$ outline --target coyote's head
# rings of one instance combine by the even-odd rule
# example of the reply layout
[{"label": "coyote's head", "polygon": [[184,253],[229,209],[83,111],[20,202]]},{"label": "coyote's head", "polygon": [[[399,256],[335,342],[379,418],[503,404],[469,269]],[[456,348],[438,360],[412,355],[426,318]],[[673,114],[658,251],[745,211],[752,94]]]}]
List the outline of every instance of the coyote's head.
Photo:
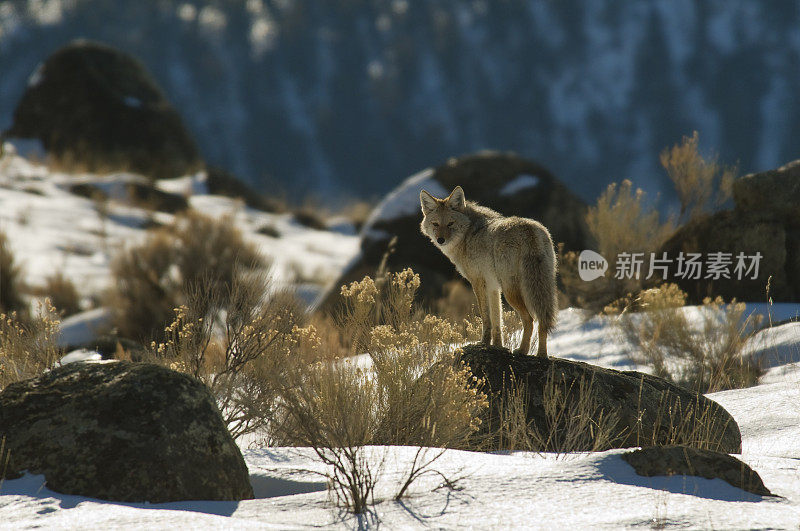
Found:
[{"label": "coyote's head", "polygon": [[423,189],[420,194],[421,207],[424,216],[421,225],[421,232],[429,237],[437,247],[444,248],[460,241],[467,232],[469,224],[469,219],[465,212],[466,205],[464,191],[458,185],[447,198],[441,199],[435,197]]}]

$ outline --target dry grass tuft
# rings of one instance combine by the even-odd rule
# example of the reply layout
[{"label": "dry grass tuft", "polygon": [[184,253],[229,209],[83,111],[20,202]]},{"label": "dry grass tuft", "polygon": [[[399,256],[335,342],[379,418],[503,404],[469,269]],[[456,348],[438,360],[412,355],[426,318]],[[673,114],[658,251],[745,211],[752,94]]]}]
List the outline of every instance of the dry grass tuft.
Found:
[{"label": "dry grass tuft", "polygon": [[56,311],[47,299],[39,308],[38,314],[30,319],[20,320],[16,313],[0,314],[0,390],[11,383],[38,376],[55,365],[64,354],[56,344],[60,324]]},{"label": "dry grass tuft", "polygon": [[190,288],[202,284],[209,292],[209,300],[217,300],[230,293],[230,287],[236,277],[265,264],[255,247],[245,242],[229,216],[216,220],[194,212],[178,215],[172,225],[151,231],[144,244],[121,251],[112,264],[113,287],[107,295],[106,305],[114,310],[113,323],[121,336],[147,341],[153,338],[163,338],[163,329],[172,321],[174,308],[187,304]]},{"label": "dry grass tuft", "polygon": [[63,318],[81,312],[80,301],[80,297],[73,282],[59,272],[48,277],[44,289],[45,296],[49,298],[53,306]]},{"label": "dry grass tuft", "polygon": [[[551,369],[547,375],[541,399],[529,396],[525,384],[512,378],[509,387],[501,392],[498,397],[499,424],[491,433],[490,448],[500,450],[516,450],[553,453],[560,454],[585,451],[602,451],[616,447],[626,434],[618,427],[618,421],[612,412],[607,412],[598,406],[592,391],[593,383],[584,379],[569,383],[560,375]],[[539,422],[531,420],[531,407],[538,409]]]},{"label": "dry grass tuft", "polygon": [[25,304],[21,294],[21,283],[19,266],[16,263],[5,233],[0,231],[0,312],[11,312],[15,311],[19,312],[25,310]]},{"label": "dry grass tuft", "polygon": [[[733,301],[726,305],[721,298],[713,299],[707,298],[702,306],[696,309],[682,308],[687,296],[675,284],[667,284],[641,293],[606,308],[609,314],[619,314],[616,322],[624,337],[637,348],[634,361],[652,367],[655,375],[701,393],[712,392],[755,385],[764,371],[758,363],[742,354],[743,347],[750,334],[758,327],[760,316],[745,316],[746,304]],[[687,311],[696,312],[697,316],[688,317]]]}]

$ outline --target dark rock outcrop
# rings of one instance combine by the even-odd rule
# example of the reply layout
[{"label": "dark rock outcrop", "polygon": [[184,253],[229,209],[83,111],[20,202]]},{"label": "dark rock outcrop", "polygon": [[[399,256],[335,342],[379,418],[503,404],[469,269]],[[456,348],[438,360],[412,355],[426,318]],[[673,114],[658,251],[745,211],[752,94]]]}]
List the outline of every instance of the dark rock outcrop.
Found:
[{"label": "dark rock outcrop", "polygon": [[[702,253],[704,262],[709,253],[730,253],[729,278],[706,278],[705,270],[700,279],[676,279],[677,284],[689,295],[690,302],[700,303],[704,297],[720,295],[728,300],[735,298],[746,301],[765,301],[770,297],[775,301],[796,301],[800,296],[800,161],[796,161],[775,170],[744,176],[734,182],[733,191],[735,208],[692,221],[677,231],[663,246],[659,253],[666,252],[673,260],[681,253]],[[757,276],[755,270],[739,272],[735,270],[740,252],[747,257],[760,253]],[[751,260],[746,258],[745,265],[749,268]],[[766,289],[769,277],[769,294]]]},{"label": "dark rock outcrop", "polygon": [[758,173],[749,174],[733,182],[733,196],[737,209],[746,212],[763,212],[770,211],[777,217],[792,217],[797,218],[800,214],[800,160],[795,160],[779,168]]},{"label": "dark rock outcrop", "polygon": [[542,166],[510,153],[485,152],[450,160],[438,167],[426,170],[405,180],[378,205],[362,229],[361,254],[320,299],[319,307],[330,311],[339,300],[339,286],[374,274],[394,237],[396,242],[386,264],[389,270],[397,271],[410,266],[422,277],[420,295],[425,303],[442,296],[442,287],[447,281],[460,278],[451,262],[420,233],[419,225],[422,218],[419,202],[419,192],[423,188],[440,197],[449,194],[456,185],[462,186],[468,199],[494,209],[507,216],[515,215],[533,218],[541,222],[549,229],[555,243],[563,242],[568,250],[585,249],[589,235],[584,219],[587,205]]},{"label": "dark rock outcrop", "polygon": [[[175,214],[186,210],[190,207],[187,199],[181,195],[163,191],[150,184],[138,182],[129,182],[119,186],[121,194],[115,194],[124,196],[125,202],[142,208]],[[70,193],[95,200],[102,200],[109,199],[108,195],[101,186],[89,183],[79,183],[69,187]]]},{"label": "dark rock outcrop", "polygon": [[248,206],[255,209],[267,212],[281,212],[286,209],[277,201],[264,196],[249,185],[231,173],[221,168],[209,165],[206,169],[207,178],[206,182],[209,194],[220,195],[240,199]]},{"label": "dark rock outcrop", "polygon": [[48,153],[64,164],[95,171],[114,169],[128,170],[154,178],[168,178],[192,173],[202,168],[202,162],[195,143],[179,116],[155,81],[140,62],[131,56],[111,47],[87,41],[75,41],[54,52],[33,76],[14,113],[12,126],[5,134],[10,137],[39,139]]},{"label": "dark rock outcrop", "polygon": [[9,385],[0,394],[0,438],[4,437],[11,456],[10,476],[25,470],[45,476],[48,488],[60,492],[117,501],[157,503],[184,500],[239,500],[253,497],[246,465],[240,452],[225,426],[210,391],[201,383],[189,376],[154,365],[125,362],[74,363],[53,370],[37,378]]},{"label": "dark rock outcrop", "polygon": [[[616,424],[612,430],[612,439],[609,446],[622,448],[649,445],[683,444],[706,447],[729,453],[741,453],[741,433],[733,417],[722,407],[708,398],[675,385],[657,377],[633,371],[619,371],[558,358],[543,358],[513,354],[505,348],[471,345],[463,347],[460,358],[477,377],[485,379],[485,389],[492,395],[496,396],[515,385],[521,385],[526,399],[528,421],[541,433],[548,433],[552,426],[552,419],[547,417],[543,403],[547,386],[550,382],[565,397],[568,410],[614,418]],[[498,424],[500,400],[491,400],[492,405],[483,424],[488,429]],[[581,411],[580,400],[589,398],[592,406]],[[591,443],[593,436],[585,439]]]},{"label": "dark rock outcrop", "polygon": [[623,454],[621,458],[633,467],[637,474],[648,477],[681,475],[702,477],[708,479],[720,478],[733,486],[754,494],[765,496],[772,496],[771,492],[766,488],[757,472],[740,460],[725,453],[676,445],[672,446],[647,447]]}]

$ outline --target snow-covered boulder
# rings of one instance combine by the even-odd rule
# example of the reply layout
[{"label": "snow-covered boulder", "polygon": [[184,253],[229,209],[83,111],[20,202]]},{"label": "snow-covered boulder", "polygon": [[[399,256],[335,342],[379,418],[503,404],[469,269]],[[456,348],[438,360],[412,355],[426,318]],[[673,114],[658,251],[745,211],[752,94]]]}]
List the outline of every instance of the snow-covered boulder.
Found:
[{"label": "snow-covered boulder", "polygon": [[[649,445],[682,444],[693,446],[700,444],[722,452],[741,453],[741,433],[735,420],[725,409],[712,400],[654,376],[634,371],[619,371],[559,358],[514,355],[506,348],[469,345],[462,348],[460,358],[478,378],[484,378],[490,394],[495,395],[520,384],[527,399],[528,420],[540,433],[547,434],[554,430],[568,429],[562,424],[570,414],[595,415],[598,422],[601,413],[609,424],[610,447],[622,448]],[[566,400],[557,407],[564,410],[561,420],[555,421],[545,413],[546,388],[548,397],[560,393],[558,400]],[[500,400],[493,400],[484,426],[498,426]],[[586,428],[592,430],[587,437],[581,437],[586,443],[586,450],[593,450],[596,435],[601,432],[592,422]],[[590,401],[592,405],[580,406],[581,401]],[[576,448],[550,449],[568,451]],[[554,441],[562,440],[557,432]]]},{"label": "snow-covered boulder", "polygon": [[77,362],[53,369],[40,377],[9,385],[0,394],[0,439],[4,437],[11,456],[10,478],[24,471],[45,476],[48,488],[54,491],[116,501],[156,503],[185,500],[240,500],[254,497],[247,467],[237,446],[225,427],[213,396],[203,384],[188,376],[156,365],[125,362]]},{"label": "snow-covered boulder", "polygon": [[373,211],[362,229],[361,253],[322,297],[319,306],[328,309],[338,300],[339,286],[375,273],[391,241],[397,239],[387,263],[389,270],[398,271],[410,266],[423,277],[420,295],[427,300],[442,296],[442,286],[446,281],[459,277],[451,263],[420,233],[419,226],[422,217],[419,199],[420,190],[424,189],[438,197],[445,197],[458,185],[462,186],[468,199],[494,209],[507,216],[517,215],[536,219],[549,228],[555,243],[563,242],[568,250],[581,250],[587,246],[588,232],[584,220],[586,204],[542,166],[511,153],[483,152],[477,154],[451,159],[441,166],[424,170],[408,178],[385,197]]}]

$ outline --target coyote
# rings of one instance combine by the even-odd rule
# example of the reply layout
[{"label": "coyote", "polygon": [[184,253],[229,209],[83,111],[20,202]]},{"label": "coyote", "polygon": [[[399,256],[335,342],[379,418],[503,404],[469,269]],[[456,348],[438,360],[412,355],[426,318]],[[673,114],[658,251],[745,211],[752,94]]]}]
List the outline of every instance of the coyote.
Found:
[{"label": "coyote", "polygon": [[420,230],[452,261],[459,273],[471,283],[483,323],[482,344],[502,346],[502,317],[501,290],[505,295],[506,299],[519,315],[524,326],[522,341],[515,354],[529,354],[534,316],[538,322],[538,356],[547,357],[546,337],[554,326],[557,312],[556,285],[556,259],[552,239],[547,229],[535,220],[518,217],[505,217],[495,211],[472,202],[466,202],[463,189],[458,185],[447,198],[439,199],[422,189],[420,196],[423,218]]}]

